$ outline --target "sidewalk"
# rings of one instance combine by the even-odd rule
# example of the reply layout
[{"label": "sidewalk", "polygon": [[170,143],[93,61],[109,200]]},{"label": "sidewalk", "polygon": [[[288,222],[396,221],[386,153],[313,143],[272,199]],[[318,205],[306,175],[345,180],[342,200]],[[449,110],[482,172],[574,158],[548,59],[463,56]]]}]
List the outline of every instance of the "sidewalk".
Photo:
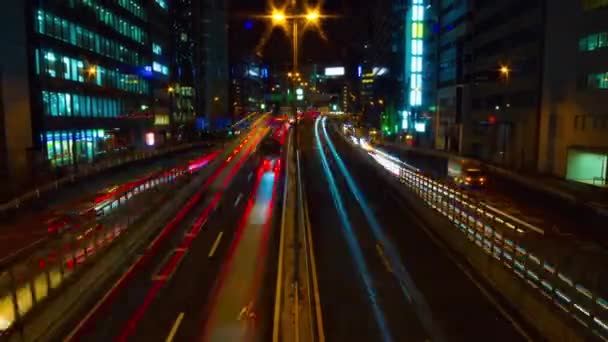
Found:
[{"label": "sidewalk", "polygon": [[593,186],[581,183],[574,182],[552,176],[520,172],[471,158],[443,151],[409,146],[402,144],[387,142],[379,143],[380,146],[385,146],[422,155],[444,158],[457,157],[476,161],[482,163],[487,169],[491,173],[495,174],[533,190],[538,191],[571,203],[577,205],[585,206],[591,209],[598,214],[608,216],[608,189]]}]

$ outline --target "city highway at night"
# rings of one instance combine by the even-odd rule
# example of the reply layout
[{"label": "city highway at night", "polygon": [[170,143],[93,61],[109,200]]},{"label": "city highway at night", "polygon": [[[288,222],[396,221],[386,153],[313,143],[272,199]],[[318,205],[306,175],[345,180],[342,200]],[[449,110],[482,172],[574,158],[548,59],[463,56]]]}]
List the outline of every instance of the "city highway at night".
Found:
[{"label": "city highway at night", "polygon": [[97,341],[136,339],[149,341],[182,336],[199,336],[208,340],[225,340],[225,336],[243,337],[249,334],[261,336],[268,331],[265,313],[272,304],[267,302],[273,289],[264,285],[271,278],[274,252],[273,216],[276,190],[280,182],[281,163],[279,157],[266,156],[258,149],[258,145],[269,129],[261,127],[254,130],[219,167],[200,190],[200,198],[192,203],[192,207],[169,223],[145,251],[143,256],[93,308],[74,321],[68,335],[70,339]]},{"label": "city highway at night", "polygon": [[559,1],[551,0],[373,0],[87,0],[51,1],[17,0],[0,11],[0,233],[0,342],[183,342],[501,341],[608,342],[608,0]]},{"label": "city highway at night", "polygon": [[[404,176],[399,170],[398,160],[342,134],[340,120],[306,115],[290,128],[282,119],[258,119],[249,131],[236,138],[222,151],[208,154],[201,169],[180,182],[184,188],[198,184],[184,202],[164,221],[155,223],[158,228],[119,261],[121,265],[112,277],[95,283],[88,296],[54,325],[51,337],[74,341],[271,341],[276,327],[277,291],[294,286],[289,278],[279,283],[279,266],[298,268],[293,264],[285,264],[280,248],[285,226],[285,196],[293,179],[286,177],[287,149],[298,143],[302,202],[298,205],[310,231],[310,242],[299,246],[300,255],[314,254],[310,271],[315,282],[314,295],[305,288],[299,289],[296,307],[308,302],[318,310],[316,323],[310,326],[319,328],[318,340],[415,341],[528,341],[541,339],[541,334],[486,277],[439,235],[436,225],[445,225],[446,230],[459,231],[435,211],[432,218],[424,215],[377,170],[383,167],[397,179]],[[446,195],[430,195],[431,183],[416,183],[416,201],[438,199],[440,204],[454,203],[453,210],[461,213],[472,199],[453,201]],[[169,207],[176,201],[178,192],[170,192],[175,198],[159,197]],[[124,207],[136,205],[156,193],[150,193]],[[124,247],[110,247],[106,257]],[[290,320],[286,329],[301,329]],[[512,272],[506,282],[518,282]],[[129,232],[118,244],[133,238]]]},{"label": "city highway at night", "polygon": [[511,315],[510,311],[494,299],[492,292],[485,289],[486,285],[469,272],[428,236],[420,220],[388,186],[371,171],[369,165],[360,161],[346,142],[331,129],[318,123],[307,122],[302,128],[301,146],[303,155],[304,186],[310,212],[316,254],[318,259],[319,285],[326,329],[325,334],[329,340],[350,340],[359,338],[365,340],[493,340],[512,341],[525,340],[529,336]]}]

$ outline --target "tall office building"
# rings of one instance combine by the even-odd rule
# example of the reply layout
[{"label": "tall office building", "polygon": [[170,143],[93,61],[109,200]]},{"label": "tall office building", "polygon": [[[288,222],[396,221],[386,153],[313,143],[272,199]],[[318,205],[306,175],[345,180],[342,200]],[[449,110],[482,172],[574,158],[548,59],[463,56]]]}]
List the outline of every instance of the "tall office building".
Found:
[{"label": "tall office building", "polygon": [[404,106],[404,53],[405,17],[407,5],[406,0],[384,0],[370,3],[369,13],[366,33],[359,42],[363,49],[359,49],[361,57],[357,70],[357,74],[360,83],[354,88],[358,88],[358,100],[355,96],[354,103],[360,103],[364,121],[371,126],[379,128],[383,127],[385,135],[394,135],[400,129],[392,124],[386,126],[387,122],[396,121],[396,118],[388,118],[397,114]]},{"label": "tall office building", "polygon": [[248,57],[239,62],[231,64],[231,81],[230,98],[232,111],[232,119],[238,120],[252,112],[261,111],[265,109],[264,93],[266,88],[266,84],[268,79],[268,68],[264,66],[259,58],[255,57]]},{"label": "tall office building", "polygon": [[225,122],[225,119],[229,118],[229,74],[228,41],[227,0],[200,0],[201,11],[200,30],[202,38],[202,66],[201,70],[203,81],[203,90],[202,101],[203,115],[212,122]]},{"label": "tall office building", "polygon": [[544,30],[544,0],[513,1],[509,0],[475,1],[470,47],[471,61],[466,68],[464,76],[468,78],[471,109],[469,113],[463,117],[463,131],[461,135],[461,152],[515,168],[535,169],[538,156],[538,130]]},{"label": "tall office building", "polygon": [[154,114],[166,115],[168,102],[158,90],[166,88],[170,75],[170,39],[167,33],[168,8],[166,0],[157,0],[144,3],[137,0],[102,1],[98,0],[71,0],[67,1],[15,1],[0,13],[0,41],[3,45],[0,57],[0,79],[2,99],[2,163],[5,173],[27,176],[31,169],[72,167],[93,161],[117,150],[155,143]]},{"label": "tall office building", "polygon": [[538,167],[540,171],[564,177],[575,181],[604,186],[607,178],[608,140],[608,23],[606,17],[608,10],[608,1],[548,1],[546,11],[546,34],[544,40],[544,67],[542,89],[542,104],[539,134],[539,154]]},{"label": "tall office building", "polygon": [[171,2],[174,52],[173,64],[174,72],[174,82],[171,87],[172,104],[171,117],[173,132],[177,137],[193,135],[196,128],[196,118],[203,112],[197,105],[197,99],[202,97],[202,86],[200,80],[197,76],[201,74],[201,63],[196,63],[202,54],[201,37],[195,26],[196,10],[198,1],[186,0],[175,0]]},{"label": "tall office building", "polygon": [[424,73],[422,79],[424,84],[422,100],[432,118],[431,126],[434,148],[459,153],[463,111],[468,110],[466,98],[469,94],[469,86],[465,71],[471,60],[470,42],[472,31],[472,2],[468,1],[457,2],[434,0],[424,7],[426,19],[424,43],[423,62]]},{"label": "tall office building", "polygon": [[[517,168],[535,169],[539,153],[537,148],[540,111],[543,45],[545,31],[544,22],[544,0],[515,1],[509,0],[451,1],[431,1],[427,4],[422,0],[411,1],[424,5],[422,15],[411,9],[412,17],[424,15],[423,52],[422,75],[419,83],[412,78],[409,83],[412,92],[417,86],[422,89],[421,106],[432,119],[432,128],[433,147],[473,156],[485,160]],[[413,56],[408,69],[413,73],[420,68]],[[412,36],[419,33],[412,22]],[[412,45],[412,55],[417,49]],[[433,78],[427,80],[425,74]]]}]

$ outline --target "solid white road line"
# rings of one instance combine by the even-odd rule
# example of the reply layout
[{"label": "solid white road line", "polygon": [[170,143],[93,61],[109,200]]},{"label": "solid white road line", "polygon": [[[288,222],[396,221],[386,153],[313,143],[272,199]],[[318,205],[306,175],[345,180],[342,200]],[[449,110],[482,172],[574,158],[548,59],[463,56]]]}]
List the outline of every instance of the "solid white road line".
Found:
[{"label": "solid white road line", "polygon": [[165,341],[168,342],[172,342],[182,321],[184,317],[184,313],[182,312],[180,312],[171,329]]},{"label": "solid white road line", "polygon": [[217,237],[208,255],[209,258],[213,257],[223,235],[223,232],[220,232]]}]

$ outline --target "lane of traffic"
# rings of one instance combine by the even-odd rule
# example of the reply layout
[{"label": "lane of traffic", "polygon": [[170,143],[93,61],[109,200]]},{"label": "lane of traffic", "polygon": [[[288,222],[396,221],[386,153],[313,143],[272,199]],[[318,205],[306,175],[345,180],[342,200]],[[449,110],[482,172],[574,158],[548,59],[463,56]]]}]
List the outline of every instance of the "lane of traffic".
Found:
[{"label": "lane of traffic", "polygon": [[[349,145],[332,131],[330,138],[334,143],[338,154],[360,190],[362,198],[366,199],[367,205],[377,218],[379,227],[383,230],[387,240],[395,244],[399,252],[398,262],[391,258],[391,253],[386,244],[372,234],[366,238],[377,242],[376,254],[383,260],[384,266],[393,275],[390,280],[398,290],[389,295],[391,302],[384,309],[392,333],[399,334],[400,339],[412,339],[411,330],[405,332],[402,326],[411,321],[419,321],[426,334],[432,335],[434,340],[442,340],[448,337],[465,340],[499,340],[512,341],[523,340],[521,335],[499,308],[495,307],[496,302],[477,286],[483,286],[474,278],[467,276],[446,251],[442,250],[426,233],[422,223],[400,199],[398,195],[392,192],[375,174],[368,165],[360,161]],[[404,278],[399,273],[400,262],[409,275],[406,286],[407,292],[402,291]],[[406,297],[405,303],[395,306],[395,310],[391,310],[391,304],[400,297]],[[474,319],[462,315],[463,310],[470,312]],[[375,278],[376,283],[382,284],[380,278]],[[363,229],[370,230],[375,228],[368,226]],[[449,278],[449,287],[446,288],[446,282]]]},{"label": "lane of traffic", "polygon": [[206,181],[203,187],[184,207],[185,211],[180,212],[163,230],[142,254],[136,262],[135,271],[120,284],[115,287],[120,289],[108,297],[107,302],[102,305],[102,310],[89,315],[87,322],[81,322],[71,336],[82,336],[88,340],[106,340],[134,330],[134,327],[125,326],[119,322],[128,322],[132,325],[137,322],[154,298],[154,292],[158,292],[159,286],[152,278],[161,270],[165,263],[181,244],[185,233],[187,229],[200,230],[206,221],[202,215],[208,215],[209,208],[216,206],[219,191],[216,190],[224,184],[227,186],[241,163],[265,132],[265,128],[260,128],[250,134],[250,139],[239,146],[231,158],[225,160],[215,174]]}]

